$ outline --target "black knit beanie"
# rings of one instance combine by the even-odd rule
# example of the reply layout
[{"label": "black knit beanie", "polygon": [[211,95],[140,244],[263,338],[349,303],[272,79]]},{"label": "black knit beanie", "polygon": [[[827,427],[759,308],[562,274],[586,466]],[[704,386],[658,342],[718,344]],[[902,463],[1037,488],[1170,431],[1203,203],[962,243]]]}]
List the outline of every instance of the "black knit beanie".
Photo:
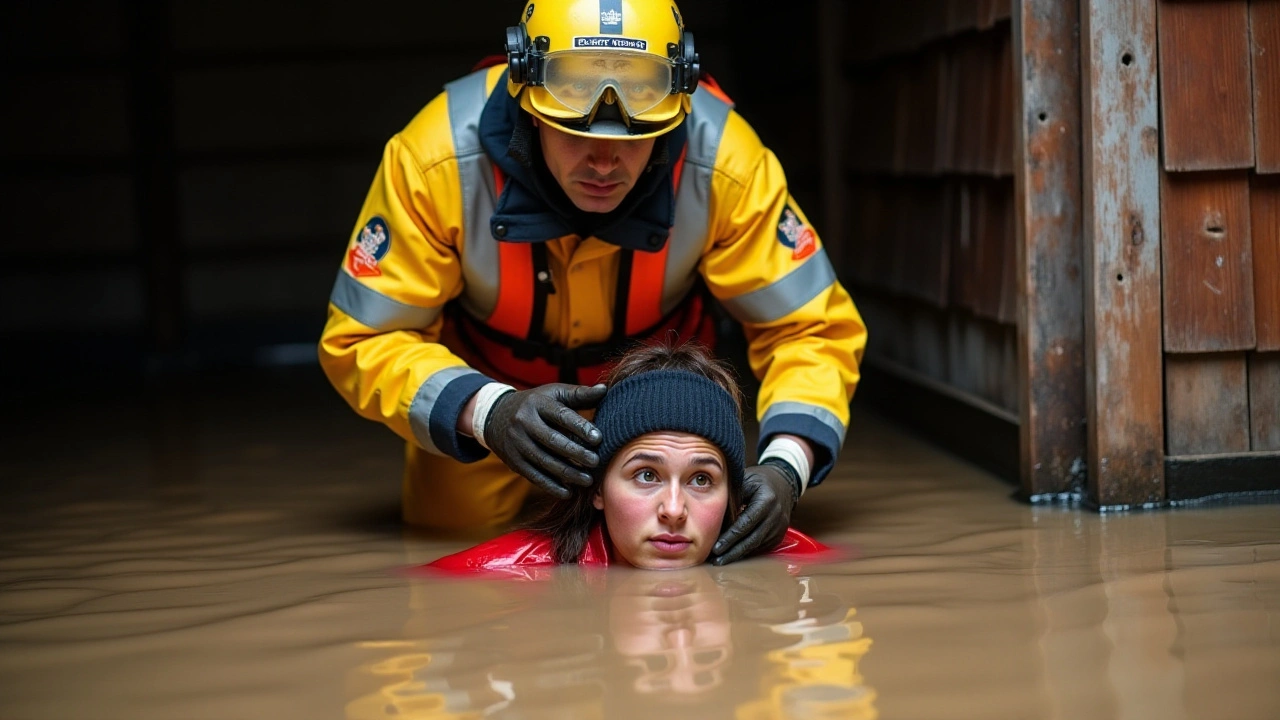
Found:
[{"label": "black knit beanie", "polygon": [[708,378],[691,372],[676,370],[655,370],[634,375],[612,386],[596,411],[594,422],[604,438],[597,451],[600,459],[599,471],[602,475],[617,452],[630,442],[644,434],[667,431],[688,433],[702,437],[720,449],[728,465],[727,469],[732,486],[740,486],[743,479],[745,459],[745,440],[737,408],[730,394]]}]

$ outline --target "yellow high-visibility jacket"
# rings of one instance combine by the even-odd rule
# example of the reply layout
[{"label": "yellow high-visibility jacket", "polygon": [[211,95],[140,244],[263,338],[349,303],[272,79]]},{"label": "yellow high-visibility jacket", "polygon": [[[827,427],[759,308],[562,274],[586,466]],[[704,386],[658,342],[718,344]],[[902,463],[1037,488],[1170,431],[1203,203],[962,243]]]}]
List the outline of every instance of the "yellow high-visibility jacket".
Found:
[{"label": "yellow high-visibility jacket", "polygon": [[[507,101],[504,90],[490,97],[499,81],[505,87],[505,66],[496,66],[453,82],[388,143],[339,270],[319,348],[321,365],[334,386],[361,416],[383,422],[411,444],[469,463],[488,453],[470,438],[456,432],[457,419],[468,399],[490,380],[440,342],[446,304],[456,300],[471,318],[484,323],[498,303],[499,242],[491,222],[498,201],[491,161],[479,142],[480,117],[486,103]],[[757,409],[762,447],[774,434],[789,433],[809,439],[816,455],[809,485],[819,484],[833,464],[848,427],[848,405],[858,380],[867,331],[849,295],[839,284],[821,242],[790,195],[781,165],[748,125],[720,95],[700,89],[686,121],[687,142],[662,281],[662,309],[676,308],[701,278],[719,303],[744,326],[752,370],[762,382]],[[570,349],[611,338],[620,249],[597,238],[568,235],[546,241],[548,269],[555,292],[547,296],[543,329],[549,341]]]}]

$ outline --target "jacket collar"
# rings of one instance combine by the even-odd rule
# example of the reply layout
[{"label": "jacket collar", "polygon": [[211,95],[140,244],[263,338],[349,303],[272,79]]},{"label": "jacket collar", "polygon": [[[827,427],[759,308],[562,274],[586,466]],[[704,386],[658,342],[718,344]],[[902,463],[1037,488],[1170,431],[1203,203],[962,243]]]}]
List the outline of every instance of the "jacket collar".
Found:
[{"label": "jacket collar", "polygon": [[651,164],[617,209],[607,214],[587,213],[576,208],[551,175],[543,160],[537,134],[530,117],[520,109],[518,101],[505,92],[506,78],[505,73],[487,100],[479,122],[480,143],[485,153],[506,176],[505,186],[489,223],[496,238],[498,224],[506,227],[501,239],[510,242],[542,242],[568,235],[593,236],[618,247],[654,252],[664,245],[674,223],[675,205],[671,158],[677,156],[687,140],[687,129],[684,123],[656,140]]}]

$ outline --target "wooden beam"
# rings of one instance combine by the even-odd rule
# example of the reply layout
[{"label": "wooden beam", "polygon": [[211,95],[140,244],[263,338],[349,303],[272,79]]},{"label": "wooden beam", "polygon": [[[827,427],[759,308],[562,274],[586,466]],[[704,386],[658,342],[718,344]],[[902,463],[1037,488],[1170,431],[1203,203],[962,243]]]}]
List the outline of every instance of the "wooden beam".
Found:
[{"label": "wooden beam", "polygon": [[1159,131],[1158,126],[1155,0],[1083,0],[1081,40],[1082,109],[1084,274],[1088,464],[1087,499],[1102,507],[1164,500],[1164,446],[1161,324]]},{"label": "wooden beam", "polygon": [[1079,3],[1054,0],[1028,0],[1013,4],[1014,125],[1017,294],[1021,301],[1017,317],[1017,366],[1020,425],[1020,478],[1024,493],[1031,496],[1063,492],[1080,483],[1086,455],[1084,337],[1081,230],[1080,101],[1080,64],[1076,34],[1079,18]]}]

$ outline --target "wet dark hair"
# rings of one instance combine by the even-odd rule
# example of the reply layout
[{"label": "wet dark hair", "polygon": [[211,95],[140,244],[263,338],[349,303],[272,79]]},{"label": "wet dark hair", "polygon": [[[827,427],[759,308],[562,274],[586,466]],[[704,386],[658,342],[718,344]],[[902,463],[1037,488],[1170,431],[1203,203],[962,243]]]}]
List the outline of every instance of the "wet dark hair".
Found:
[{"label": "wet dark hair", "polygon": [[[681,345],[666,344],[640,345],[626,352],[602,380],[609,388],[635,375],[662,370],[684,371],[702,376],[726,391],[732,399],[740,422],[744,397],[732,368],[723,362],[712,358],[702,345],[692,342]],[[527,524],[526,528],[551,536],[554,559],[561,564],[575,563],[583,552],[593,525],[602,518],[603,513],[594,507],[593,500],[608,469],[603,464],[595,472],[595,481],[591,487],[571,489],[572,494],[567,499],[555,499]],[[726,513],[726,523],[736,516],[742,489],[737,483],[730,483],[729,501]]]}]

